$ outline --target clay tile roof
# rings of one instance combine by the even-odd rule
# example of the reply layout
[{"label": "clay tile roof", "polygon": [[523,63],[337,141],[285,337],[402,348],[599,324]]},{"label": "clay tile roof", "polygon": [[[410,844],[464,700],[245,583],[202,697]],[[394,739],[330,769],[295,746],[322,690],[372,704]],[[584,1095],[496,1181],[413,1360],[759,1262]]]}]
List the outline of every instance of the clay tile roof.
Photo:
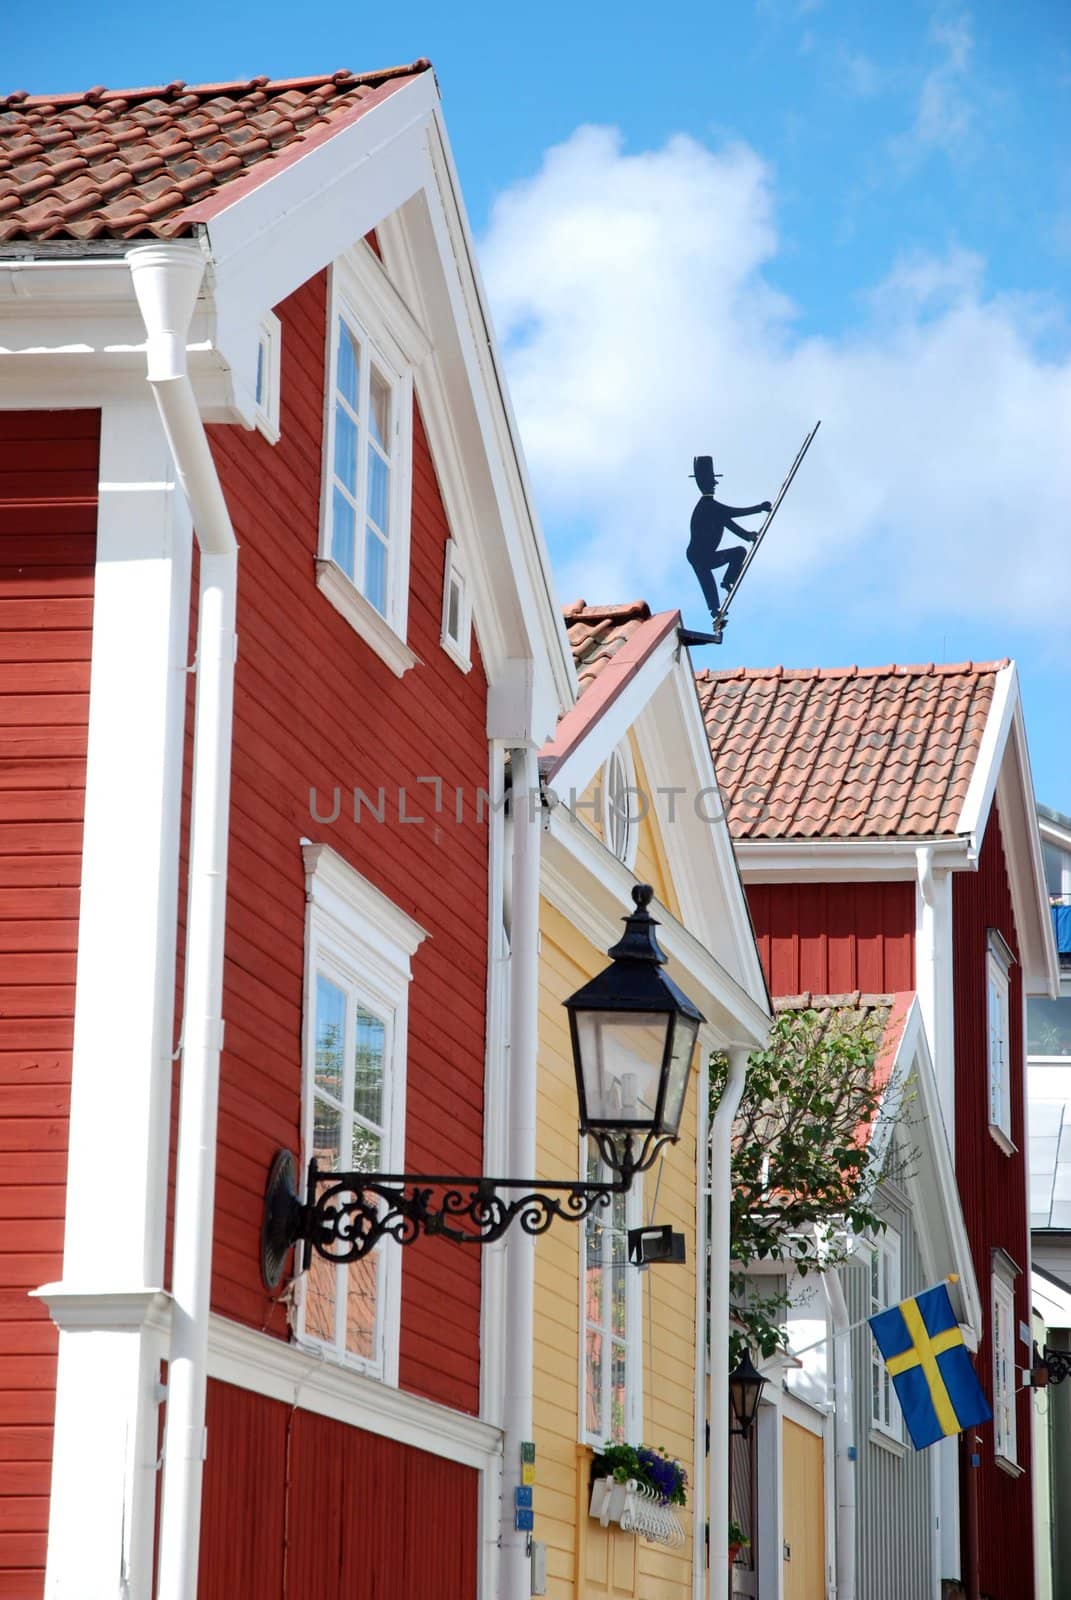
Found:
[{"label": "clay tile roof", "polygon": [[196,211],[227,185],[257,169],[257,180],[304,152],[310,141],[326,138],[406,80],[430,69],[430,62],[423,60],[362,74],[343,70],[324,77],[278,80],[259,77],[240,82],[188,86],[180,81],[157,87],[115,91],[97,87],[78,94],[31,96],[22,91],[0,97],[0,241],[182,236],[206,217]]},{"label": "clay tile roof", "polygon": [[564,608],[563,614],[572,651],[581,693],[590,688],[614,657],[652,615],[648,604],[641,600],[615,605],[589,605],[582,599]]},{"label": "clay tile roof", "polygon": [[832,669],[706,670],[696,674],[700,703],[733,836],[737,839],[928,837],[954,834],[977,758],[999,670],[1010,664],[1006,661]]},{"label": "clay tile roof", "polygon": [[664,637],[679,625],[680,614],[676,611],[653,614],[644,600],[618,604],[590,605],[581,599],[564,608],[563,614],[577,674],[580,700],[560,719],[555,735],[539,753],[544,772],[552,774],[630,681]]}]

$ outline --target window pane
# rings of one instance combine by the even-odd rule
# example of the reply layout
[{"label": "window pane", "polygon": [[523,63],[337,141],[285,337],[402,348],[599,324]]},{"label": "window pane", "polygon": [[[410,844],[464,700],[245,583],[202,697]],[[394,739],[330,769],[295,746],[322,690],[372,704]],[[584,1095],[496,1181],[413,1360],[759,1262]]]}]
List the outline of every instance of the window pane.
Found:
[{"label": "window pane", "polygon": [[587,1233],[585,1287],[586,1315],[589,1322],[601,1324],[604,1316],[603,1294],[604,1288],[604,1275],[602,1263],[603,1240],[601,1227],[589,1221]]},{"label": "window pane", "polygon": [[337,1268],[321,1257],[314,1253],[306,1279],[305,1330],[310,1337],[332,1342],[335,1336],[335,1320]]},{"label": "window pane", "polygon": [[589,1433],[598,1436],[603,1435],[602,1396],[603,1357],[603,1337],[597,1330],[588,1330],[585,1355],[586,1375],[585,1391],[586,1397],[586,1426]]},{"label": "window pane", "polygon": [[336,384],[339,391],[346,399],[355,413],[359,408],[359,382],[360,362],[359,347],[353,335],[345,324],[340,319],[337,356]]},{"label": "window pane", "polygon": [[357,425],[346,410],[340,406],[335,407],[335,438],[334,475],[349,491],[352,496],[356,494],[358,434]]},{"label": "window pane", "polygon": [[343,1096],[343,1061],[345,1014],[345,996],[342,990],[323,975],[318,973],[316,982],[315,1053],[315,1087],[341,1101]]},{"label": "window pane", "polygon": [[382,1020],[359,1005],[356,1012],[354,1063],[355,1067],[353,1097],[353,1109],[361,1118],[378,1125],[382,1124],[382,1094],[385,1040],[385,1026]]},{"label": "window pane", "polygon": [[390,415],[391,395],[390,386],[373,364],[371,375],[369,430],[372,437],[389,456],[390,450]]},{"label": "window pane", "polygon": [[611,1272],[612,1308],[612,1332],[623,1338],[627,1336],[627,1269],[625,1257],[625,1239],[616,1235],[613,1242],[613,1259]]},{"label": "window pane", "polygon": [[627,1367],[626,1350],[625,1345],[614,1340],[612,1344],[610,1381],[611,1385],[611,1413],[609,1431],[611,1439],[615,1442],[624,1442],[626,1431],[626,1409]]},{"label": "window pane", "polygon": [[386,611],[386,590],[387,556],[386,547],[369,525],[366,529],[364,593],[367,599],[384,616]]},{"label": "window pane", "polygon": [[334,560],[349,577],[354,577],[354,523],[355,517],[353,507],[337,487],[333,490],[332,511],[332,540],[331,553]]},{"label": "window pane", "polygon": [[340,1170],[340,1157],[342,1148],[341,1125],[341,1112],[317,1094],[314,1098],[313,1154],[322,1167],[328,1170]]},{"label": "window pane", "polygon": [[255,389],[255,398],[258,405],[263,406],[265,399],[265,366],[265,342],[263,338],[258,341]]},{"label": "window pane", "polygon": [[367,1360],[375,1359],[376,1304],[380,1261],[377,1252],[351,1264],[347,1270],[346,1319],[346,1348],[352,1354]]},{"label": "window pane", "polygon": [[373,445],[368,448],[368,515],[383,535],[389,534],[389,497],[390,469]]},{"label": "window pane", "polygon": [[352,1170],[357,1171],[369,1172],[381,1170],[381,1141],[378,1135],[370,1132],[360,1124],[355,1122],[353,1127],[351,1141],[351,1154]]},{"label": "window pane", "polygon": [[456,643],[460,643],[460,602],[461,594],[460,583],[456,578],[452,578],[450,582],[447,621],[447,636]]}]

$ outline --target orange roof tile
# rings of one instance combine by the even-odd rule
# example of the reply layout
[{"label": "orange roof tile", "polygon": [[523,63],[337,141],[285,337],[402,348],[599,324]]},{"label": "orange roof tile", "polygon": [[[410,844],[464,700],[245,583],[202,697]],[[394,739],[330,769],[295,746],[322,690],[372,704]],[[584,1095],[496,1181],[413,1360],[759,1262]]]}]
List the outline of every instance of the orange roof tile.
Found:
[{"label": "orange roof tile", "polygon": [[703,671],[697,674],[697,689],[733,837],[739,839],[925,837],[955,833],[993,698],[996,674],[1008,661],[999,662],[836,669]]},{"label": "orange roof tile", "polygon": [[238,179],[261,179],[338,130],[411,77],[431,68],[422,58],[407,65],[358,74],[343,69],[328,76],[280,80],[258,77],[241,82],[189,86],[180,81],[158,87],[116,91],[97,87],[76,95],[32,96],[19,92],[0,98],[0,241],[172,237],[188,233],[220,205],[215,198]]},{"label": "orange roof tile", "polygon": [[554,737],[539,754],[544,771],[551,774],[575,748],[595,721],[618,695],[665,635],[679,625],[680,615],[676,610],[654,614],[643,600],[619,604],[589,605],[581,599],[564,608],[563,614],[576,668],[580,699],[560,720]]}]

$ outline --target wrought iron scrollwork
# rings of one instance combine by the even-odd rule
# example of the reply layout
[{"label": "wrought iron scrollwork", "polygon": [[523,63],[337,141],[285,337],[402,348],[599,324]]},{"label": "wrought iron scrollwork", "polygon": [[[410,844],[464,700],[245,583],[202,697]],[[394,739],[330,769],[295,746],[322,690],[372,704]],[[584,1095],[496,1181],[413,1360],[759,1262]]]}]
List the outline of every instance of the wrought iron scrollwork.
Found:
[{"label": "wrought iron scrollwork", "polygon": [[369,1254],[385,1238],[407,1246],[423,1235],[442,1237],[461,1245],[486,1245],[501,1239],[515,1221],[530,1237],[544,1234],[555,1220],[582,1222],[599,1207],[609,1206],[614,1195],[628,1191],[635,1176],[651,1166],[669,1136],[647,1133],[637,1151],[631,1137],[592,1131],[590,1136],[615,1179],[607,1183],[575,1182],[541,1183],[537,1180],[321,1171],[315,1159],[309,1163],[305,1202],[300,1200],[295,1187],[296,1163],[290,1152],[280,1151],[273,1162],[266,1191],[261,1255],[263,1280],[272,1289],[281,1281],[290,1247],[301,1246],[301,1268],[308,1269],[314,1252],[336,1265],[351,1263]]}]

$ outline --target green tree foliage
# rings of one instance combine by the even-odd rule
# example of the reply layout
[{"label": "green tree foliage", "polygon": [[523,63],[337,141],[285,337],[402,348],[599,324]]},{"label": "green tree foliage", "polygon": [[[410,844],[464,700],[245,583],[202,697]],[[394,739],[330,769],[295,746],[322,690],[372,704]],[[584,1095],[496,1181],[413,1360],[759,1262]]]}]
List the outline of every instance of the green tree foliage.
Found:
[{"label": "green tree foliage", "polygon": [[[776,1017],[766,1049],[751,1054],[746,1084],[733,1128],[730,1297],[744,1332],[734,1331],[729,1359],[735,1366],[747,1344],[767,1357],[783,1346],[784,1295],[761,1294],[761,1278],[748,1277],[744,1268],[752,1261],[780,1261],[801,1273],[834,1265],[844,1259],[849,1234],[885,1226],[873,1208],[875,1178],[862,1135],[880,1117],[883,1091],[874,1084],[874,1065],[880,1046],[885,1012],[845,1007],[783,1011]],[[724,1090],[729,1063],[723,1054],[711,1061],[710,1105],[713,1116]]]}]

